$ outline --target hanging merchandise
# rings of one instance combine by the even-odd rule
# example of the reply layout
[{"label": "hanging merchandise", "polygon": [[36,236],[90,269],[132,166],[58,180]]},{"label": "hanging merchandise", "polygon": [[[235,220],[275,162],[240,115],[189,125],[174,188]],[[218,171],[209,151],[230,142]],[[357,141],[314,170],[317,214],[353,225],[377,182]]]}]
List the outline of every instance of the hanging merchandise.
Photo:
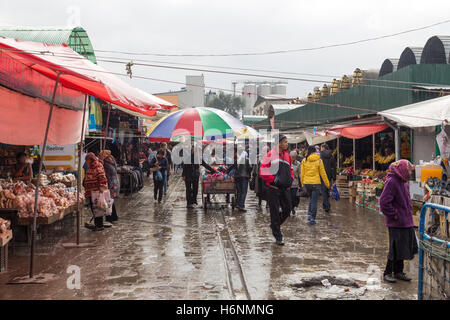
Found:
[{"label": "hanging merchandise", "polygon": [[99,100],[94,97],[90,97],[90,108],[89,127],[89,131],[101,131],[103,122],[102,115],[102,111],[101,106]]}]

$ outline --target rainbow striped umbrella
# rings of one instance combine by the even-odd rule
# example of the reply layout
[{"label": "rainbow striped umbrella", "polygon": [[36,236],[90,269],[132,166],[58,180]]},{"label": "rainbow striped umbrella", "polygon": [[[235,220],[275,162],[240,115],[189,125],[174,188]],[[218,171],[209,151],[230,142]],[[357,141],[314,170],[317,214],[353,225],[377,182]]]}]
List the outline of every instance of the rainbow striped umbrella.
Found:
[{"label": "rainbow striped umbrella", "polygon": [[199,140],[216,140],[229,137],[234,137],[235,133],[247,127],[237,119],[225,112],[219,109],[203,107],[193,107],[186,109],[180,110],[172,113],[158,121],[148,134],[149,140],[154,142],[169,141],[180,141],[184,138],[191,138]]}]

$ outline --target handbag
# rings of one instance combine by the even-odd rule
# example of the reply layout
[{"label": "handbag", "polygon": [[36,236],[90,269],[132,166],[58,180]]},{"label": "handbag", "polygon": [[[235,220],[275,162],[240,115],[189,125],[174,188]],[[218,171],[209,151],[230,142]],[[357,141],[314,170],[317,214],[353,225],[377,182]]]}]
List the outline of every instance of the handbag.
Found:
[{"label": "handbag", "polygon": [[334,200],[339,201],[340,201],[340,197],[336,183],[333,184],[333,185],[331,194],[334,199]]},{"label": "handbag", "polygon": [[93,208],[93,212],[96,218],[97,217],[102,217],[105,215],[111,215],[112,211],[112,206],[114,202],[110,195],[110,192],[111,191],[107,190],[102,192],[100,191],[93,191],[91,196],[92,198]]}]

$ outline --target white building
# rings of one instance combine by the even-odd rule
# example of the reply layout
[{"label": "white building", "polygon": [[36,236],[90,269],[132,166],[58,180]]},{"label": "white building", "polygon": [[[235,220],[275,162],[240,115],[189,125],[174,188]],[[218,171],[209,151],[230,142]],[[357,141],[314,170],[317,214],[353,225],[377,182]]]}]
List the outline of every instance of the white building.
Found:
[{"label": "white building", "polygon": [[181,90],[177,91],[172,91],[154,94],[154,95],[171,102],[177,105],[180,109],[194,107],[205,107],[205,88],[204,78],[203,74],[201,75],[186,75],[186,87],[181,88]]}]

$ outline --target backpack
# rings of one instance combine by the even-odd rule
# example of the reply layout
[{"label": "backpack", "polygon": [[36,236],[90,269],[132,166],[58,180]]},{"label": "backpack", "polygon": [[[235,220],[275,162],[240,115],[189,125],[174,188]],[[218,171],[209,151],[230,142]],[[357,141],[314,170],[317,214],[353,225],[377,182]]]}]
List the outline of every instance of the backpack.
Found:
[{"label": "backpack", "polygon": [[155,181],[163,181],[163,177],[161,172],[159,171],[157,171],[153,174],[155,174]]}]

